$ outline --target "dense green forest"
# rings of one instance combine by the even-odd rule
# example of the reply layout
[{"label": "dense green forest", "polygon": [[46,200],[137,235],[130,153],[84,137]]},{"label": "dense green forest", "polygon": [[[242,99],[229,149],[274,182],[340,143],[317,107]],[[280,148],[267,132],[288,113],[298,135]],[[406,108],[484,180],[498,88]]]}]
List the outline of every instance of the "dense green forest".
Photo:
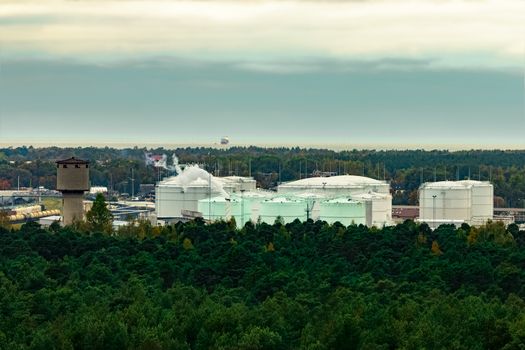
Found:
[{"label": "dense green forest", "polygon": [[310,221],[287,224],[249,224],[237,231],[233,222],[222,222],[206,225],[201,221],[154,228],[145,222],[123,228],[114,235],[89,231],[86,226],[41,228],[37,223],[27,223],[17,232],[0,227],[0,349],[7,349],[397,349],[524,349],[525,342],[525,233],[512,224],[507,228],[496,222],[480,228],[443,226],[432,232],[426,224],[405,223],[380,229]]},{"label": "dense green forest", "polygon": [[[154,149],[136,148],[121,149],[88,147],[84,148],[65,148],[51,147],[45,148],[19,147],[0,149],[0,190],[15,187],[19,175],[22,186],[41,185],[53,189],[56,182],[54,160],[74,156],[90,160],[92,164],[90,175],[92,184],[110,187],[120,192],[131,193],[131,168],[134,168],[134,193],[138,192],[141,183],[155,183],[159,176],[155,169],[145,165],[143,154],[147,151],[156,154],[166,154],[170,157],[175,152],[181,163],[200,163],[216,175],[253,175],[262,188],[272,188],[280,181],[288,181],[308,176],[316,171],[360,175],[390,181],[393,190],[394,204],[417,204],[417,190],[422,182],[438,180],[472,179],[489,180],[495,184],[496,207],[525,207],[525,151],[485,151],[477,150],[452,152],[435,150],[378,151],[366,150],[337,151],[318,149],[242,147],[221,148],[184,148],[172,150],[161,148]],[[163,170],[162,175],[169,175],[168,171]]]}]

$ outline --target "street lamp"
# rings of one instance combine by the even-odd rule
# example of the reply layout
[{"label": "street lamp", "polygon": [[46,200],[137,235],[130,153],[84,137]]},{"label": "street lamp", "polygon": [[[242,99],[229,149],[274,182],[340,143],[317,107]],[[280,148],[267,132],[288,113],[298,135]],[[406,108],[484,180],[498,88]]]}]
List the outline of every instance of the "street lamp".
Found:
[{"label": "street lamp", "polygon": [[435,230],[435,210],[436,210],[435,206],[435,202],[437,195],[432,195],[433,201],[433,217],[432,219],[433,227]]},{"label": "street lamp", "polygon": [[243,228],[245,223],[244,216],[244,199],[243,195],[245,191],[246,190],[242,189],[240,190],[241,194],[241,223]]}]

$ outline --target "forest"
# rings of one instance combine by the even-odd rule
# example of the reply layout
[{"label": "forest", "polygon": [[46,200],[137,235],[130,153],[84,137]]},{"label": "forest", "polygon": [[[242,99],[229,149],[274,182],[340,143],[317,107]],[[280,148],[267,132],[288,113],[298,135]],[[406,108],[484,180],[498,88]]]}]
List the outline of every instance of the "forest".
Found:
[{"label": "forest", "polygon": [[407,221],[396,226],[381,228],[308,221],[283,224],[249,223],[237,230],[234,222],[205,223],[200,220],[154,228],[147,222],[132,223],[116,232],[85,224],[62,227],[56,224],[44,229],[34,222],[25,224],[18,230],[0,227],[0,349],[399,349],[524,349],[525,343],[525,234],[518,226],[489,223],[482,227],[444,225],[433,231],[426,225]]},{"label": "forest", "polygon": [[[334,174],[348,174],[365,176],[387,181],[391,184],[394,204],[416,205],[418,200],[417,191],[421,183],[431,181],[472,179],[485,181],[490,180],[494,185],[496,207],[525,207],[525,151],[482,150],[456,151],[436,150],[432,151],[416,150],[385,151],[363,150],[338,151],[318,149],[241,147],[219,148],[182,148],[171,150],[162,148],[150,149],[136,147],[124,149],[87,147],[83,148],[62,148],[56,147],[36,148],[31,147],[0,148],[0,190],[15,188],[20,178],[20,186],[42,186],[53,189],[56,183],[56,170],[54,161],[74,156],[91,161],[90,179],[93,186],[106,186],[122,193],[138,193],[141,184],[154,184],[162,176],[173,175],[170,171],[155,169],[145,164],[145,152],[156,154],[166,154],[171,162],[173,153],[177,155],[181,163],[198,163],[217,176],[229,175],[253,176],[261,188],[273,188],[280,182],[289,181],[315,175],[316,171]],[[132,168],[134,172],[134,182],[130,181]]]}]

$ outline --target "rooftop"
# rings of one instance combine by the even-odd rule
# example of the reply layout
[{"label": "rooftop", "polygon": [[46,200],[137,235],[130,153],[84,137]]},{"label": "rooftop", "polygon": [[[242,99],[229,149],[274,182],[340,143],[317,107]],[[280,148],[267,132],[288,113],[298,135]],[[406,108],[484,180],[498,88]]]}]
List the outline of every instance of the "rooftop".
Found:
[{"label": "rooftop", "polygon": [[341,176],[323,177],[314,177],[288,182],[279,186],[284,188],[289,187],[317,187],[321,188],[338,187],[350,187],[362,185],[382,185],[386,184],[386,182],[366,177],[359,176],[353,175],[339,175]]},{"label": "rooftop", "polygon": [[453,189],[451,188],[460,189],[469,188],[475,186],[492,186],[490,182],[483,181],[469,180],[462,180],[460,181],[447,181],[431,182],[425,183],[420,187],[430,189],[434,188],[443,189]]},{"label": "rooftop", "polygon": [[89,161],[84,160],[73,157],[63,160],[59,160],[55,162],[58,164],[89,164]]}]

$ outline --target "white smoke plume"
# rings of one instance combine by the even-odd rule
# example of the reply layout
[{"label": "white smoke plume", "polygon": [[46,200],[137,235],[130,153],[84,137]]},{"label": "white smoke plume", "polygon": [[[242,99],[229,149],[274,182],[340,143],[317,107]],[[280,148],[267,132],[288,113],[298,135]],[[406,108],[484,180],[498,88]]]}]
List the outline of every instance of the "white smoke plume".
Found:
[{"label": "white smoke plume", "polygon": [[167,165],[167,157],[165,154],[161,155],[154,155],[150,153],[145,153],[146,165],[151,165],[155,167],[160,167],[170,171],[174,171],[178,174],[165,180],[166,183],[173,183],[181,186],[185,190],[191,185],[199,184],[202,185],[211,186],[211,191],[214,193],[218,193],[223,196],[229,197],[228,193],[224,190],[222,181],[197,165],[186,165],[183,170],[179,164],[179,160],[175,153],[172,156],[173,165]]},{"label": "white smoke plume", "polygon": [[171,171],[175,171],[179,175],[182,171],[179,165],[178,157],[174,153],[172,157],[173,161],[173,165],[168,165],[168,158],[166,154],[158,155],[154,155],[150,152],[145,152],[145,162],[146,166],[152,166],[158,168],[162,168]]},{"label": "white smoke plume", "polygon": [[179,165],[179,160],[175,153],[174,152],[172,156],[173,162],[173,167],[177,174],[181,174],[182,172],[182,171]]},{"label": "white smoke plume", "polygon": [[198,184],[202,185],[211,186],[212,192],[218,193],[223,196],[229,197],[228,193],[223,189],[223,184],[220,180],[209,173],[206,170],[202,169],[197,165],[189,165],[184,168],[178,175],[167,180],[167,182],[172,182],[180,185],[185,191],[190,185],[194,185]]}]

